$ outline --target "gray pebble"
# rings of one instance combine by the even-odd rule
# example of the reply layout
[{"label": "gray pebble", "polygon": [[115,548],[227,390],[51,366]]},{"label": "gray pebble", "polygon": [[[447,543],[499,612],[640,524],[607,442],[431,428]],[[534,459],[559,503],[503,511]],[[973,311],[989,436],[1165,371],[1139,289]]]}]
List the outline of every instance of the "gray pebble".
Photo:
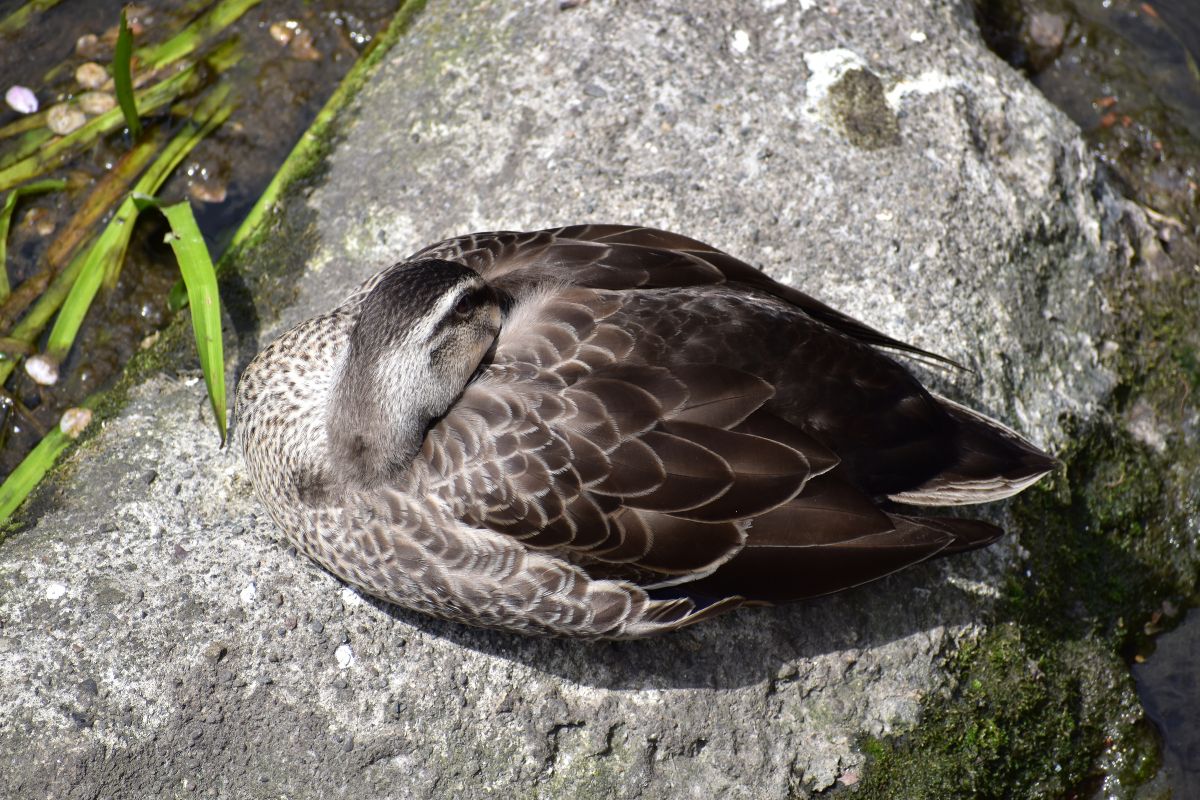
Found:
[{"label": "gray pebble", "polygon": [[215,663],[220,661],[228,654],[228,648],[223,642],[213,642],[205,649],[204,654],[207,659]]},{"label": "gray pebble", "polygon": [[149,486],[158,478],[158,474],[154,469],[144,471],[140,474],[139,478],[141,482]]},{"label": "gray pebble", "polygon": [[323,623],[318,620],[314,620],[308,626],[311,631],[316,634],[320,634],[324,632],[324,627]]}]

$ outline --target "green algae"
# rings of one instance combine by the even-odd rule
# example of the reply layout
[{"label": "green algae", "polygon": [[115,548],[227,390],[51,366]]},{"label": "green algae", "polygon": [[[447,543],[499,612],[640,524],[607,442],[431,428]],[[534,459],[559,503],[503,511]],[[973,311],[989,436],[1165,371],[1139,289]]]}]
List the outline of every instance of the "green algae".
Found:
[{"label": "green algae", "polygon": [[1194,261],[1194,251],[1182,243],[1169,260],[1156,246],[1144,247],[1136,269],[1121,273],[1106,290],[1118,324],[1111,333],[1117,345],[1119,383],[1103,410],[1088,421],[1064,420],[1068,449],[1060,455],[1064,468],[1012,501],[1011,513],[1028,557],[1025,570],[1010,577],[988,632],[952,656],[948,665],[953,691],[925,700],[918,727],[892,738],[866,738],[859,743],[868,760],[854,796],[865,798],[1083,798],[1101,790],[1109,798],[1157,797],[1163,789],[1147,785],[1161,766],[1156,735],[1143,716],[1127,662],[1148,648],[1154,626],[1145,624],[1165,608],[1196,598],[1200,567],[1199,545],[1184,534],[1200,514],[1194,476],[1200,473],[1200,444],[1186,426],[1200,380],[1196,320],[1200,318],[1195,272],[1175,267]]},{"label": "green algae", "polygon": [[1061,797],[1088,779],[1099,749],[1127,730],[1114,729],[1113,720],[1136,718],[1137,701],[1122,661],[1083,640],[1056,647],[1039,635],[1011,622],[994,626],[983,638],[959,651],[952,663],[960,684],[953,696],[929,701],[925,722],[909,735],[895,740],[869,739],[862,744],[868,758],[867,775],[855,796],[867,798],[962,798]]}]

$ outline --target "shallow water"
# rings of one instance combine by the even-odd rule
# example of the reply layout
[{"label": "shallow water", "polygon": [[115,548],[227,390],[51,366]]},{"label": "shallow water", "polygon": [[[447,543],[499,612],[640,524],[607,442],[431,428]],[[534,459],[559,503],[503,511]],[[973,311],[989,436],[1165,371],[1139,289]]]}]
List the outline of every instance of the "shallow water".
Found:
[{"label": "shallow water", "polygon": [[1155,651],[1144,663],[1135,665],[1133,671],[1145,710],[1163,735],[1163,767],[1176,798],[1200,798],[1200,608],[1189,611],[1180,627],[1157,638]]},{"label": "shallow water", "polygon": [[[196,147],[158,194],[170,203],[188,196],[215,260],[278,167],[367,44],[390,22],[400,0],[267,0],[247,11],[229,30],[245,48],[242,61],[219,80],[231,82],[240,104],[228,121]],[[172,253],[162,242],[166,224],[156,214],[145,214],[136,227],[130,253],[114,291],[99,294],[54,387],[38,387],[18,365],[0,397],[0,480],[11,471],[66,408],[110,384],[146,338],[168,323],[167,293],[179,277]],[[123,0],[63,0],[17,33],[0,36],[0,95],[13,83],[34,89],[44,110],[73,88],[69,75],[88,58],[77,53],[76,41],[86,33],[102,37],[118,20]],[[114,133],[50,176],[69,176],[79,188],[22,200],[11,228],[7,269],[13,286],[37,270],[51,242],[98,179],[129,149],[123,133]],[[129,16],[145,24],[135,44],[160,41],[214,3],[210,0],[157,0],[133,4]],[[283,44],[272,36],[271,26],[290,23],[311,33],[311,46],[305,49]],[[0,101],[0,128],[19,117]],[[0,0],[0,20],[25,3]],[[68,68],[60,78],[46,80],[47,71],[64,62]],[[94,60],[108,67],[112,47],[103,48]],[[170,128],[179,124],[160,114],[152,118]],[[0,156],[8,143],[0,141]]]}]

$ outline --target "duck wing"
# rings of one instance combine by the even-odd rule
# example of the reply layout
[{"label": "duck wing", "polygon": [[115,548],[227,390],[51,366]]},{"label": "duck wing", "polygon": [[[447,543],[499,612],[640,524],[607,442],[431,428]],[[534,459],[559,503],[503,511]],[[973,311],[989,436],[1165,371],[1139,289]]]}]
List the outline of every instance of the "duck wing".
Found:
[{"label": "duck wing", "polygon": [[[680,337],[726,324],[743,333],[734,346],[764,345],[763,337],[789,330],[722,319],[745,292],[720,287],[664,291],[640,289],[617,291],[531,282],[518,289],[517,272],[500,273],[494,283],[524,293],[509,312],[491,363],[427,437],[420,459],[427,469],[417,492],[437,495],[463,522],[510,536],[532,550],[552,552],[594,578],[628,579],[703,607],[731,600],[778,601],[823,594],[872,580],[943,551],[982,546],[1001,534],[994,526],[967,520],[925,520],[886,514],[869,495],[854,486],[837,453],[815,436],[772,411],[775,387],[760,375],[720,363],[702,337],[692,337],[696,347],[676,347],[661,330],[666,308]],[[760,301],[795,323],[802,315],[770,297]]]},{"label": "duck wing", "polygon": [[412,258],[441,258],[457,261],[475,269],[492,281],[520,272],[526,280],[535,275],[565,279],[577,285],[603,289],[663,288],[734,283],[754,288],[784,300],[825,325],[864,343],[906,353],[961,369],[961,365],[951,359],[895,339],[852,318],[797,289],[781,284],[747,263],[702,242],[674,233],[646,227],[594,224],[526,232],[501,231],[470,234],[435,244],[415,254]]}]

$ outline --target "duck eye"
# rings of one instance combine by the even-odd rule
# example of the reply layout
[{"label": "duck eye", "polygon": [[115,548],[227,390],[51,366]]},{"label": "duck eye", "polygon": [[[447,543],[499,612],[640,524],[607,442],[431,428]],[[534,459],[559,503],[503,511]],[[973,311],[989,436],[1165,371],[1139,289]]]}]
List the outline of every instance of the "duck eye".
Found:
[{"label": "duck eye", "polygon": [[476,306],[475,298],[469,293],[464,293],[458,300],[452,312],[460,318],[464,318],[470,314]]}]

